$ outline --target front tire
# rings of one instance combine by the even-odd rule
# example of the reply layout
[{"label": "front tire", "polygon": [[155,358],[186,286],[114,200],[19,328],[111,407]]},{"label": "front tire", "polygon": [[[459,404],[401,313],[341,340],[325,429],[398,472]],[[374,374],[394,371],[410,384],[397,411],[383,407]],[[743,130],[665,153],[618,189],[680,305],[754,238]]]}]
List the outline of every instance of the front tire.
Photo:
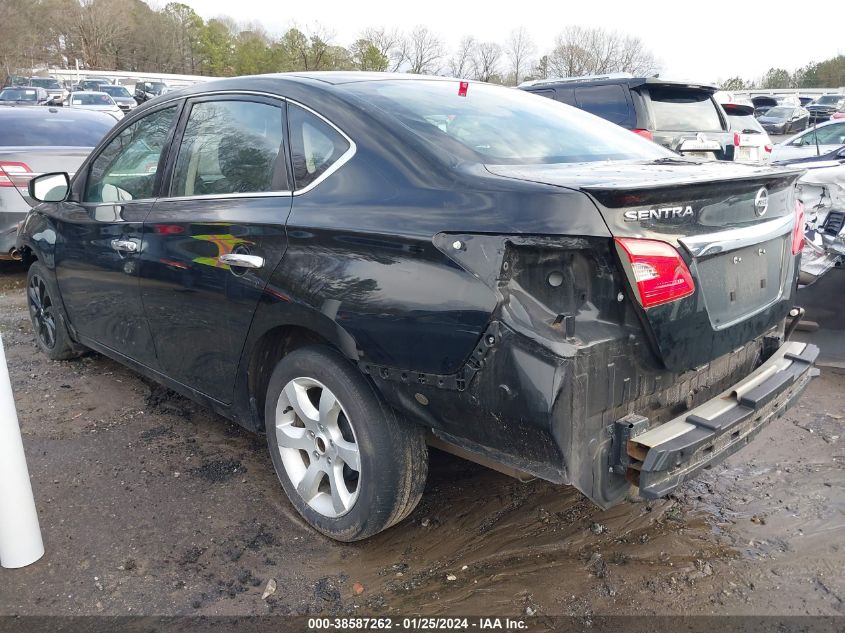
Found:
[{"label": "front tire", "polygon": [[422,429],[397,418],[368,381],[349,361],[328,346],[309,346],[292,351],[280,361],[270,379],[266,396],[265,423],[268,445],[276,473],[287,495],[297,510],[310,525],[327,536],[342,541],[354,541],[369,537],[401,521],[415,508],[422,494],[427,475],[428,455]]},{"label": "front tire", "polygon": [[65,316],[58,291],[49,272],[39,261],[35,261],[29,268],[27,275],[27,303],[38,347],[52,360],[69,360],[80,355],[85,349],[73,342],[67,329]]}]

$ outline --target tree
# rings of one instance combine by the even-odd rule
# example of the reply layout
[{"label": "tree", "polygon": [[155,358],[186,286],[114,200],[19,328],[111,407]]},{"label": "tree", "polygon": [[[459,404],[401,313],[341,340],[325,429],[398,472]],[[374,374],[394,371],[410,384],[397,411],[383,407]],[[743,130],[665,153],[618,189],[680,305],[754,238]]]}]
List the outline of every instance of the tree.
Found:
[{"label": "tree", "polygon": [[173,27],[173,31],[175,35],[176,57],[179,67],[179,73],[194,74],[198,71],[198,53],[200,36],[204,23],[201,17],[189,6],[178,2],[169,2],[162,11]]},{"label": "tree", "polygon": [[474,57],[474,78],[480,81],[489,82],[494,81],[501,82],[499,66],[502,55],[502,49],[499,44],[491,42],[482,42],[477,46],[476,53]]},{"label": "tree", "polygon": [[790,74],[787,70],[779,68],[770,68],[763,77],[760,83],[760,87],[766,89],[779,89],[790,88],[792,82]]},{"label": "tree", "polygon": [[72,27],[79,38],[82,46],[82,51],[86,65],[90,68],[105,68],[111,65],[114,53],[121,43],[129,35],[129,27],[126,18],[128,3],[117,0],[81,0],[79,7],[71,17]]},{"label": "tree", "polygon": [[505,46],[505,53],[510,63],[509,78],[513,85],[518,85],[531,66],[531,57],[534,53],[536,48],[530,35],[524,27],[520,27],[511,31]]},{"label": "tree", "polygon": [[199,43],[199,51],[202,71],[206,74],[220,76],[230,74],[232,67],[232,57],[234,46],[234,40],[227,25],[216,18],[208,21],[200,32]]},{"label": "tree", "polygon": [[372,71],[383,72],[388,69],[390,62],[388,56],[381,52],[377,45],[371,39],[362,38],[355,41],[350,48],[349,52],[351,56],[352,62],[356,69],[364,71]]},{"label": "tree", "polygon": [[455,53],[450,59],[448,63],[449,73],[454,77],[461,78],[465,78],[470,76],[474,70],[474,56],[477,46],[476,40],[471,36],[466,36],[461,40]]},{"label": "tree", "polygon": [[402,54],[408,64],[407,72],[417,74],[435,74],[439,71],[441,62],[444,56],[444,47],[439,37],[424,26],[416,26],[405,39]]},{"label": "tree", "polygon": [[549,56],[549,66],[552,76],[565,77],[621,72],[644,76],[652,74],[656,69],[656,61],[639,38],[624,36],[616,32],[598,28],[589,28],[577,26],[569,26],[556,39],[554,48]]},{"label": "tree", "polygon": [[744,90],[750,87],[745,80],[737,76],[728,78],[720,83],[721,89],[727,91],[735,91]]}]

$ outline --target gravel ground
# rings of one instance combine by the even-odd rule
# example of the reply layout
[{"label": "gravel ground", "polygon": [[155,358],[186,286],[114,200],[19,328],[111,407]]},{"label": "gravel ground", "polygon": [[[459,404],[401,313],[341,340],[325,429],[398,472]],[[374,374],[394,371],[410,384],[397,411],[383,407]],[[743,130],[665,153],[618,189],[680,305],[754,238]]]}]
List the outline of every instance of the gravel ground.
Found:
[{"label": "gravel ground", "polygon": [[[422,505],[402,524],[365,542],[342,546],[306,528],[286,499],[273,473],[263,438],[249,434],[207,410],[140,377],[96,353],[71,362],[51,362],[37,352],[25,307],[23,271],[8,267],[0,272],[0,322],[47,550],[42,561],[21,570],[0,570],[0,615],[369,614],[569,614],[845,614],[845,438],[843,418],[845,376],[827,370],[812,383],[800,405],[766,429],[750,446],[684,487],[676,497],[652,503],[632,502],[601,512],[573,489],[540,482],[524,483],[432,450],[432,471]],[[277,591],[261,597],[272,578]]]}]

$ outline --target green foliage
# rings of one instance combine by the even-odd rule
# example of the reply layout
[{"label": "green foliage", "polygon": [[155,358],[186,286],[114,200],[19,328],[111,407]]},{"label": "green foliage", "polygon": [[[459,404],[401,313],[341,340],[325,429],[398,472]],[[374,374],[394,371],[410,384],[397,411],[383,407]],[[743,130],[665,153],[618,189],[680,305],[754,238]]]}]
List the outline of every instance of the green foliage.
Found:
[{"label": "green foliage", "polygon": [[790,73],[787,70],[779,68],[770,68],[764,76],[760,87],[766,89],[783,89],[792,87],[792,81]]},{"label": "green foliage", "polygon": [[376,44],[370,40],[361,38],[355,41],[350,48],[351,60],[355,68],[364,71],[375,71],[382,72],[388,69],[390,61],[386,55],[381,52]]},{"label": "green foliage", "polygon": [[736,76],[721,82],[721,89],[727,91],[734,91],[743,90],[750,87],[750,84],[746,83],[746,81],[740,77]]},{"label": "green foliage", "polygon": [[227,26],[219,20],[212,19],[202,28],[199,36],[198,49],[200,57],[200,64],[203,74],[216,75],[229,75],[233,73],[234,39]]}]

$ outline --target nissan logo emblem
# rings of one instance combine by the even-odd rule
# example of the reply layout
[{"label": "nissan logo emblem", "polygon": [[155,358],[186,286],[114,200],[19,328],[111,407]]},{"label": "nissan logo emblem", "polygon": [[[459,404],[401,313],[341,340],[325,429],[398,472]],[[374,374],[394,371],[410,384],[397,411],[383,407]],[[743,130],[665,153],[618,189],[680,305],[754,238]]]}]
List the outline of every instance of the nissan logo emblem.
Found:
[{"label": "nissan logo emblem", "polygon": [[768,194],[767,189],[763,186],[757,193],[754,200],[754,211],[757,216],[763,216],[766,212],[768,208]]}]

